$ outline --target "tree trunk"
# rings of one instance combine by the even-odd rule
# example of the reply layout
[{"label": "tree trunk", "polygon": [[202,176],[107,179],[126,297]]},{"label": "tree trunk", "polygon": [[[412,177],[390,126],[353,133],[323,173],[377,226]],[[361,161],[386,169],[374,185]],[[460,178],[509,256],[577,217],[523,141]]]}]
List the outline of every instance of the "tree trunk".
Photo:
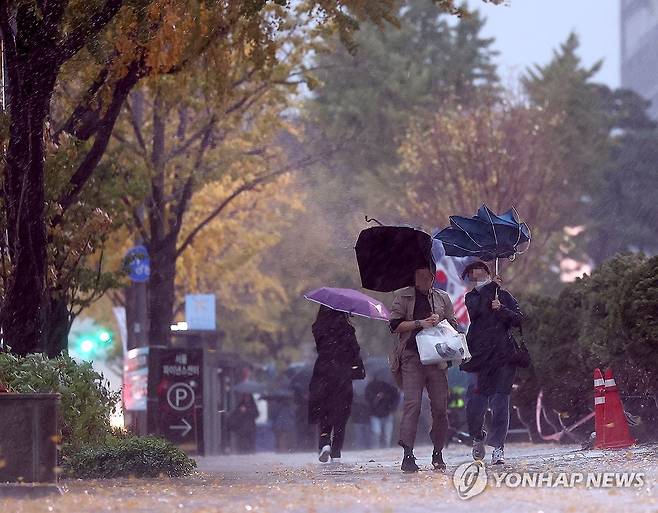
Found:
[{"label": "tree trunk", "polygon": [[[16,2],[0,0],[0,35],[2,39],[7,75],[7,91],[9,120],[9,143],[7,147],[3,186],[5,217],[7,224],[7,251],[10,267],[0,319],[4,342],[16,354],[23,355],[34,352],[44,352],[50,355],[59,354],[66,346],[66,336],[70,327],[67,298],[47,293],[47,231],[44,165],[45,156],[44,145],[45,126],[50,112],[50,104],[60,67],[111,21],[121,7],[121,0],[109,0],[89,18],[89,25],[76,27],[67,34],[60,33],[60,24],[67,10],[68,2]],[[66,200],[72,202],[102,156],[111,130],[125,95],[139,78],[135,64],[128,75],[122,78],[122,90],[115,90],[106,118],[99,128],[102,138],[94,140],[94,145],[73,178],[73,191]]]},{"label": "tree trunk", "polygon": [[148,296],[150,321],[149,334],[149,345],[169,345],[171,333],[170,327],[172,323],[175,298],[175,287],[176,249],[175,238],[168,238],[163,241],[150,243],[149,251],[151,266],[151,272],[149,282],[149,292]]},{"label": "tree trunk", "polygon": [[68,351],[68,337],[73,320],[69,308],[69,302],[67,297],[57,297],[51,295],[45,299],[45,306],[43,310],[44,329],[43,336],[44,344],[43,351],[48,357],[54,358]]},{"label": "tree trunk", "polygon": [[44,350],[43,327],[43,306],[47,266],[44,176],[44,127],[57,73],[57,67],[44,58],[42,62],[17,62],[11,63],[21,70],[22,83],[10,85],[9,111],[10,115],[10,136],[4,173],[4,190],[7,219],[8,247],[11,269],[2,316],[2,325],[5,341],[14,353],[23,355]]},{"label": "tree trunk", "polygon": [[151,162],[153,175],[151,181],[151,197],[147,206],[149,220],[150,238],[148,246],[151,265],[151,272],[149,280],[149,345],[169,345],[175,298],[176,244],[179,230],[169,222],[165,196],[166,165],[165,158],[165,132],[166,110],[160,94],[156,93],[153,108],[153,129]]}]

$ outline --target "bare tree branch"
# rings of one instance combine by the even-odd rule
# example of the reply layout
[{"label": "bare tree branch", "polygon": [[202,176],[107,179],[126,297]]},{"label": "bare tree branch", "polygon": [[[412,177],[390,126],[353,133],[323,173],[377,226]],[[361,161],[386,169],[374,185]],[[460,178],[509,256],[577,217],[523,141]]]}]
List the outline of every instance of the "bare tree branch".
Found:
[{"label": "bare tree branch", "polygon": [[115,87],[112,99],[95,138],[93,145],[69,181],[69,188],[58,201],[61,206],[61,212],[52,220],[52,226],[58,225],[62,220],[64,214],[77,199],[85,184],[91,176],[103,155],[110,139],[115,123],[125,99],[132,88],[140,78],[138,63],[133,62],[126,75],[119,80]]},{"label": "bare tree branch", "polygon": [[245,95],[241,99],[237,101],[231,106],[227,108],[224,112],[225,115],[229,115],[241,109],[246,112],[259,98],[261,98],[265,91],[269,88],[270,84],[265,83],[267,84],[263,84],[250,93]]},{"label": "bare tree branch", "polygon": [[106,0],[105,4],[95,13],[90,17],[88,23],[80,25],[66,38],[60,46],[60,63],[63,64],[71,58],[84,47],[86,43],[96,37],[99,32],[114,18],[123,4],[123,0]]},{"label": "bare tree branch", "polygon": [[99,110],[90,108],[93,99],[107,82],[109,77],[110,62],[108,62],[101,70],[93,82],[89,87],[83,99],[75,108],[69,117],[60,128],[56,130],[53,139],[58,142],[62,133],[67,132],[82,140],[88,140],[93,134],[97,128],[99,120]]},{"label": "bare tree branch", "polygon": [[116,132],[116,130],[112,132],[112,137],[138,155],[142,157],[146,156],[143,151],[143,150],[140,146],[136,145],[131,141],[127,139],[122,135]]},{"label": "bare tree branch", "polygon": [[108,295],[113,305],[117,306],[121,306],[125,307],[126,305],[125,295],[117,290],[110,290],[109,292],[108,290]]},{"label": "bare tree branch", "polygon": [[182,60],[182,61],[168,69],[164,74],[169,74],[169,75],[178,73],[185,69],[198,55],[202,55],[211,45],[214,42],[219,39],[228,35],[232,27],[232,23],[228,23],[218,27],[211,27],[211,33],[206,36],[204,41],[193,51],[189,52],[188,56]]},{"label": "bare tree branch", "polygon": [[178,108],[178,115],[179,121],[177,131],[177,137],[180,141],[184,141],[187,130],[188,120],[188,115],[187,108],[183,105]]},{"label": "bare tree branch", "polygon": [[[189,175],[182,192],[180,199],[176,208],[176,214],[175,221],[171,229],[171,233],[177,237],[182,226],[183,218],[190,200],[192,196],[193,190],[195,174],[193,170]],[[212,126],[207,128],[207,129],[198,152],[193,169],[196,170],[201,164],[209,144],[212,131]]]},{"label": "bare tree branch", "polygon": [[142,132],[140,126],[140,122],[134,109],[133,110],[129,97],[126,100],[126,107],[130,115],[129,117],[133,131],[140,147],[142,151],[142,155],[147,158],[148,152]]},{"label": "bare tree branch", "polygon": [[185,141],[170,152],[168,158],[172,159],[177,157],[184,153],[193,143],[202,138],[204,138],[206,133],[211,130],[217,121],[217,117],[216,114],[213,114],[205,125],[200,128],[195,132]]},{"label": "bare tree branch", "polygon": [[122,201],[127,208],[131,213],[132,218],[138,231],[140,235],[143,240],[149,240],[149,235],[138,211],[130,202],[126,197],[122,197]]},{"label": "bare tree branch", "polygon": [[197,235],[225,209],[231,202],[244,193],[255,189],[259,186],[272,180],[277,177],[296,169],[301,169],[309,166],[321,160],[324,155],[318,155],[314,157],[307,156],[295,163],[284,166],[277,170],[258,177],[240,186],[228,196],[211,212],[190,232],[178,249],[176,255],[177,257],[181,255],[193,241]]}]

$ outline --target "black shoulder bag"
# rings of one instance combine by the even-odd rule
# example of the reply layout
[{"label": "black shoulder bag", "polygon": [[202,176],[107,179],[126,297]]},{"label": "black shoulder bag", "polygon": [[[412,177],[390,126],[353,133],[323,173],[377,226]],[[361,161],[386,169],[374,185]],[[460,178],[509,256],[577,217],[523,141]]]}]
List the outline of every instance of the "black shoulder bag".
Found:
[{"label": "black shoulder bag", "polygon": [[532,363],[531,358],[524,339],[522,326],[519,326],[519,330],[521,338],[520,343],[516,341],[514,337],[510,333],[510,337],[513,344],[513,353],[511,359],[511,364],[521,368],[526,368],[530,367]]}]

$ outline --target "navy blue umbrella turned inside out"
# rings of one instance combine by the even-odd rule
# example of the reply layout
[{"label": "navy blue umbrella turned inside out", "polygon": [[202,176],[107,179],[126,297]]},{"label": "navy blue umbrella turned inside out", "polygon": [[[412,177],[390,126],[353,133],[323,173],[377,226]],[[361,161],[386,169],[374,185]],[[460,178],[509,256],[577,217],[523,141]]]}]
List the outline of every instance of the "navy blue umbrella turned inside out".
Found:
[{"label": "navy blue umbrella turned inside out", "polygon": [[520,222],[516,210],[512,209],[500,215],[496,214],[484,204],[473,217],[450,216],[450,226],[439,232],[435,237],[442,242],[447,256],[462,257],[472,256],[487,261],[496,260],[500,258],[508,258],[512,260],[518,255],[525,251],[531,239],[531,233],[527,224]]}]

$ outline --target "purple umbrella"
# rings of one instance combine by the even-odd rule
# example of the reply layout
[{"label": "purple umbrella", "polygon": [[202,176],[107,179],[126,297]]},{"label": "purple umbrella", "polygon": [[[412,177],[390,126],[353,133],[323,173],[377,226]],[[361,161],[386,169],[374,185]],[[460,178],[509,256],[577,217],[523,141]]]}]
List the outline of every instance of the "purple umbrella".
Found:
[{"label": "purple umbrella", "polygon": [[390,315],[387,309],[381,302],[353,289],[333,288],[323,287],[309,292],[303,296],[307,299],[336,310],[377,320],[388,321]]}]

